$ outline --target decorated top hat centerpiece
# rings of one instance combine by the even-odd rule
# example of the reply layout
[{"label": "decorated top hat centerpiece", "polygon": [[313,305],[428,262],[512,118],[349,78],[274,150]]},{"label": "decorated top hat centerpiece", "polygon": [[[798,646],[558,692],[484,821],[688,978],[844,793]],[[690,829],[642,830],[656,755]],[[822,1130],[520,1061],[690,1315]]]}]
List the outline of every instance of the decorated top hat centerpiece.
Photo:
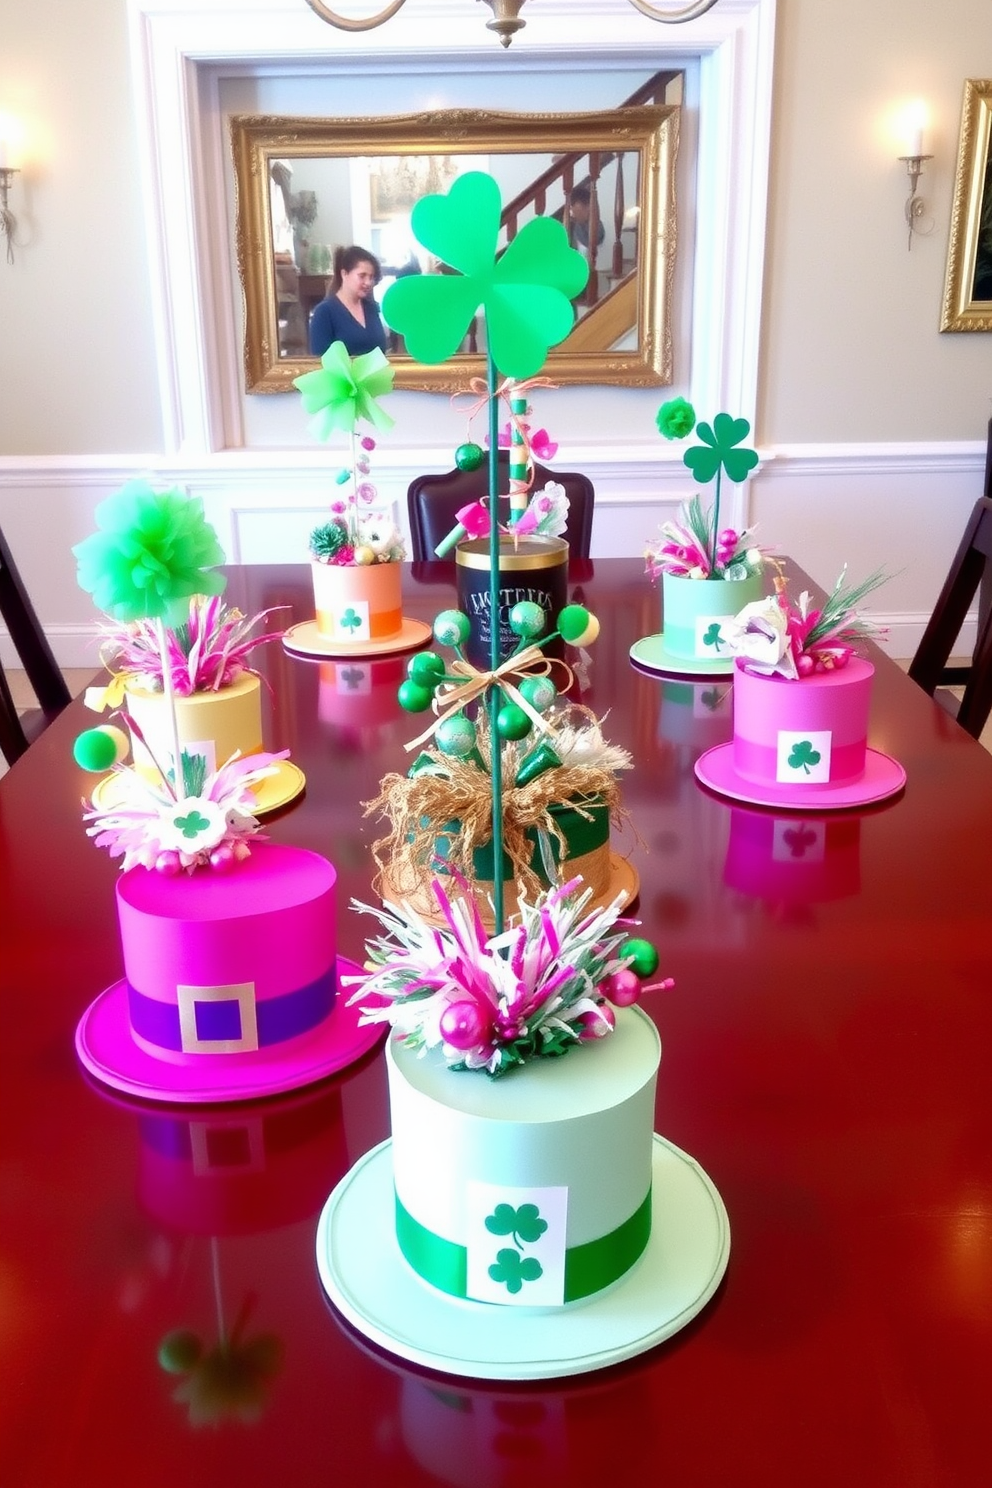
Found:
[{"label": "decorated top hat centerpiece", "polygon": [[877,572],[858,585],[846,585],[844,572],[822,605],[817,605],[807,591],[791,602],[783,575],[776,576],[774,596],[747,605],[724,629],[736,656],[733,675],[734,731],[733,741],[710,749],[696,761],[696,776],[710,788],[739,801],[806,812],[862,806],[897,794],[905,783],[905,772],[899,763],[868,744],[873,665],[855,652],[875,629],[858,611],[859,604],[884,578]]},{"label": "decorated top hat centerpiece", "polygon": [[762,556],[749,531],[720,526],[722,477],[736,483],[744,481],[759,461],[755,450],[740,447],[750,431],[748,420],[718,412],[712,424],[696,422],[695,410],[685,399],[677,398],[662,405],[656,420],[660,432],[668,439],[686,438],[695,430],[701,442],[687,449],[682,459],[700,485],[715,481],[713,507],[707,512],[697,494],[681,508],[678,520],[663,524],[660,540],[648,546],[646,557],[648,573],[654,581],[661,577],[663,631],[636,641],[629,654],[640,668],[666,675],[730,675],[734,659],[723,630],[726,619],[763,595]]},{"label": "decorated top hat centerpiece", "polygon": [[351,461],[338,473],[330,518],[311,532],[310,551],[316,618],[291,627],[284,642],[292,653],[313,657],[362,657],[414,649],[428,638],[429,628],[419,621],[402,616],[401,565],[405,554],[402,539],[391,515],[377,506],[378,491],[371,479],[371,455],[375,448],[374,436],[359,433],[363,421],[378,431],[390,429],[393,418],[380,406],[379,399],[393,388],[393,371],[380,349],[351,358],[342,342],[333,342],[321,358],[321,368],[294,379],[317,437],[327,441],[336,431],[348,435]]},{"label": "decorated top hat centerpiece", "polygon": [[115,895],[126,975],[89,1005],[77,1028],[76,1049],[85,1067],[100,1081],[130,1095],[159,1101],[197,1103],[243,1100],[303,1087],[349,1064],[376,1041],[338,994],[334,867],[315,853],[263,841],[255,815],[255,788],[277,769],[284,755],[236,753],[211,770],[203,754],[182,748],[174,705],[169,629],[188,615],[191,595],[219,595],[226,580],[212,569],[223,556],[197,497],[129,487],[97,508],[100,531],[76,548],[81,582],[117,621],[146,623],[158,637],[174,769],[161,760],[133,717],[129,727],[157,767],[152,775],[125,766],[128,737],[113,725],[86,731],[76,740],[75,758],[84,770],[112,770],[112,799],[85,812],[88,834],[123,864]]},{"label": "decorated top hat centerpiece", "polygon": [[[261,677],[250,667],[251,652],[282,635],[280,630],[261,630],[272,610],[248,618],[222,599],[223,578],[204,569],[205,594],[193,594],[177,605],[173,622],[164,628],[164,645],[156,621],[140,612],[142,606],[113,589],[112,573],[103,566],[120,536],[167,511],[177,529],[172,540],[181,545],[180,513],[188,513],[187,499],[180,491],[156,492],[144,481],[133,481],[100,510],[104,530],[80,548],[80,580],[109,614],[100,655],[111,674],[110,684],[88,688],[84,701],[96,711],[123,707],[131,733],[135,769],[154,783],[164,768],[174,780],[176,764],[172,727],[175,719],[179,745],[189,758],[202,757],[205,772],[214,772],[236,753],[246,756],[262,752]],[[254,784],[256,813],[262,814],[285,805],[304,789],[304,774],[289,759],[280,759]],[[113,805],[121,782],[111,775],[96,785],[93,802],[101,807]],[[211,562],[225,561],[211,529]]]},{"label": "decorated top hat centerpiece", "polygon": [[[401,1357],[448,1372],[482,1378],[548,1378],[580,1372],[635,1355],[677,1330],[707,1302],[726,1265],[729,1235],[720,1197],[697,1165],[652,1133],[660,1047],[654,1023],[634,1004],[658,965],[658,953],[620,918],[623,895],[596,909],[592,889],[577,877],[532,895],[525,884],[508,925],[502,871],[493,871],[491,929],[484,924],[470,875],[454,867],[449,854],[432,886],[441,924],[432,924],[401,894],[376,911],[385,932],[367,944],[367,973],[354,996],[369,1023],[393,1025],[387,1048],[393,1138],[362,1158],[330,1196],[318,1227],[317,1264],[326,1292],[354,1327]],[[498,374],[524,379],[537,372],[550,346],[567,335],[586,270],[558,221],[540,217],[526,224],[497,259],[500,195],[492,178],[473,172],[459,179],[446,197],[427,197],[413,209],[413,232],[455,272],[401,279],[388,291],[383,312],[419,360],[437,362],[455,351],[480,305],[485,315],[490,413],[490,512],[495,514]],[[435,840],[459,838],[472,812],[471,832],[490,835],[492,864],[500,865],[520,823],[508,825],[505,798],[527,774],[530,790],[563,765],[553,725],[541,719],[555,692],[540,645],[546,617],[535,604],[511,608],[514,655],[501,659],[498,626],[491,626],[489,664],[480,670],[464,657],[467,616],[448,611],[435,621],[435,639],[457,651],[454,664],[430,652],[413,659],[403,701],[415,711],[434,710],[435,723],[410,749],[435,741],[413,762],[413,785],[440,780],[445,804],[432,808],[429,795],[406,798],[402,820]],[[565,606],[555,628],[574,642],[593,639],[599,626],[582,606]],[[498,614],[499,529],[494,514],[489,526],[491,615]],[[449,830],[450,787],[465,776],[463,825]],[[478,779],[487,785],[487,810],[478,812]]]}]

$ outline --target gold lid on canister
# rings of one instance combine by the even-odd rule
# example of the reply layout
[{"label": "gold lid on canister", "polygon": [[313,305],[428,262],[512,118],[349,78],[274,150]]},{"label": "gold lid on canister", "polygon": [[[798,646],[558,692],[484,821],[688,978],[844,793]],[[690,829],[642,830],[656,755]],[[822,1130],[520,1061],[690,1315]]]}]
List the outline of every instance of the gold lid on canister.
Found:
[{"label": "gold lid on canister", "polygon": [[[500,537],[499,570],[507,572],[552,568],[568,564],[569,546],[566,540],[559,537],[525,536],[514,541],[511,537]],[[489,538],[478,538],[464,541],[456,547],[456,564],[466,568],[488,571],[490,566]]]}]

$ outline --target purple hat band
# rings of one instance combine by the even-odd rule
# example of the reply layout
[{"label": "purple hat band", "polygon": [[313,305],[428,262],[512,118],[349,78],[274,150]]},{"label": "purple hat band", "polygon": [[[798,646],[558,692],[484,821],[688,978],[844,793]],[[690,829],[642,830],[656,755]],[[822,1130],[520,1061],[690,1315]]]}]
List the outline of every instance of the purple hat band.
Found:
[{"label": "purple hat band", "polygon": [[179,987],[177,1003],[165,1002],[146,996],[128,982],[127,989],[130,1024],[135,1035],[146,1043],[177,1053],[234,1054],[282,1043],[312,1029],[329,1016],[336,998],[336,967],[333,963],[330,969],[315,981],[285,994],[256,1001],[253,982],[229,987]]}]

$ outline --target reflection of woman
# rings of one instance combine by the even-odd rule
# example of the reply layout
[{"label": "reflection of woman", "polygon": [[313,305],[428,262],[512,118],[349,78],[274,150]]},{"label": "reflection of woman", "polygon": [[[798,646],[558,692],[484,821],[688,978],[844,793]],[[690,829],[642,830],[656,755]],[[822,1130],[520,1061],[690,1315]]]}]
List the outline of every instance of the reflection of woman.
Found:
[{"label": "reflection of woman", "polygon": [[329,295],[316,306],[311,316],[309,335],[311,353],[320,357],[335,340],[343,342],[349,355],[355,356],[386,347],[386,333],[372,291],[381,276],[379,261],[367,250],[355,245],[336,251],[333,278]]}]

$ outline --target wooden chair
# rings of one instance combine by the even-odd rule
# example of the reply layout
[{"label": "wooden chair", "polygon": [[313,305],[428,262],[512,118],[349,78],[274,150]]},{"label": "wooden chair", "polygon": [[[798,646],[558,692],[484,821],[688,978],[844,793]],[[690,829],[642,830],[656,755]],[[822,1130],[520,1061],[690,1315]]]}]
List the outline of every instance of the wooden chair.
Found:
[{"label": "wooden chair", "polygon": [[[956,712],[957,722],[974,737],[979,737],[992,710],[992,539],[992,496],[984,496],[977,501],[935,608],[909,669],[909,674],[924,690],[947,707],[948,697],[937,692],[938,688],[964,684],[964,693]],[[966,666],[948,664],[967,612],[981,586],[978,633],[971,661]],[[950,699],[950,711],[954,710],[956,700]],[[990,446],[992,450],[992,428],[990,424]]]},{"label": "wooden chair", "polygon": [[[420,563],[435,561],[435,548],[456,524],[456,514],[463,506],[488,494],[488,464],[487,460],[480,469],[470,472],[454,469],[446,473],[422,475],[415,478],[408,487],[408,509],[413,561]],[[564,535],[569,544],[571,558],[589,558],[595,495],[592,483],[584,474],[554,470],[535,462],[533,489],[539,490],[553,480],[564,487],[569,500],[568,520]],[[499,450],[500,491],[508,489],[508,450]],[[508,497],[500,496],[501,518],[508,512]],[[454,562],[453,551],[447,561]]]},{"label": "wooden chair", "polygon": [[0,612],[17,654],[37,699],[38,708],[20,717],[14,704],[7,680],[0,665],[0,751],[10,765],[26,751],[30,742],[71,702],[71,695],[42,629],[2,532],[0,532]]}]

